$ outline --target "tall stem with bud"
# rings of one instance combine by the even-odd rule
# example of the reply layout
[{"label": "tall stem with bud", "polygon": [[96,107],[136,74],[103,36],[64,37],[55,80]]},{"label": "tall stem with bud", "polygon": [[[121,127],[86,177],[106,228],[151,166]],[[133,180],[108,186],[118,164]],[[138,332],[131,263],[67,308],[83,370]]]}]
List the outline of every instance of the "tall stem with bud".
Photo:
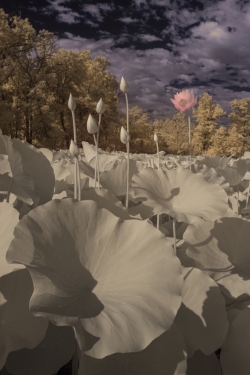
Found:
[{"label": "tall stem with bud", "polygon": [[127,128],[127,134],[128,134],[126,146],[127,148],[127,184],[126,203],[126,209],[128,209],[128,205],[129,199],[128,200],[129,184],[129,142],[130,138],[129,133],[129,118],[128,105],[128,101],[127,92],[129,91],[129,87],[127,83],[123,77],[122,78],[120,84],[120,90],[125,94],[126,102]]},{"label": "tall stem with bud", "polygon": [[[68,102],[68,108],[71,110],[73,123],[73,128],[74,142],[77,147],[77,136],[76,127],[75,114],[76,102],[74,98],[70,92],[70,94]],[[77,193],[77,189],[80,187],[77,185],[80,185],[80,181],[78,181],[80,175],[79,171],[77,174],[77,169],[78,167],[79,170],[79,165],[77,166],[76,159],[75,157],[75,164],[74,183],[74,196],[76,200],[78,198],[76,197],[80,194],[78,190],[78,195]],[[77,162],[78,160],[78,154],[77,156]]]},{"label": "tall stem with bud", "polygon": [[[97,104],[96,108],[96,112],[99,114],[99,119],[97,135],[96,156],[96,166],[98,178],[98,188],[100,188],[100,182],[99,169],[99,165],[98,148],[99,134],[101,123],[101,115],[104,113],[105,109],[106,106],[101,98]],[[95,173],[96,175],[96,172]]]},{"label": "tall stem with bud", "polygon": [[99,130],[98,126],[95,120],[91,114],[90,114],[87,121],[87,132],[88,130],[89,134],[92,134],[94,138],[96,149],[96,155],[95,172],[95,187],[96,189],[97,176],[98,158],[98,137],[97,140],[95,134],[97,133],[98,135],[98,130]]},{"label": "tall stem with bud", "polygon": [[[155,132],[154,136],[154,140],[156,144],[157,149],[158,163],[158,169],[160,169],[160,164],[159,151],[158,136]],[[157,215],[157,229],[159,230],[160,219],[160,215],[158,213]]]}]

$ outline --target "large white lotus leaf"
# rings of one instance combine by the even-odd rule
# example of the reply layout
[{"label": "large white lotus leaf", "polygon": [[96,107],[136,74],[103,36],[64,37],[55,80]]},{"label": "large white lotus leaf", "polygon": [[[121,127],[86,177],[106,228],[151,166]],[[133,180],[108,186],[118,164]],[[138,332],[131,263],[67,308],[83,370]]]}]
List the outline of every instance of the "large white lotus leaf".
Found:
[{"label": "large white lotus leaf", "polygon": [[30,205],[34,204],[37,206],[39,201],[39,197],[38,196],[32,189],[25,186],[21,186],[20,181],[17,182],[14,178],[12,181],[12,179],[6,172],[4,175],[0,175],[0,191],[7,193],[10,185],[10,192],[14,195],[21,201]]},{"label": "large white lotus leaf", "polygon": [[209,268],[213,271],[228,271],[232,269],[232,274],[236,272],[240,274],[241,271],[246,273],[250,276],[250,262],[249,253],[250,231],[250,223],[245,219],[234,217],[225,217],[213,222],[206,222],[202,220],[198,220],[192,224],[188,226],[183,236],[184,240],[192,246],[187,251],[187,255],[191,257],[203,265],[204,267]]},{"label": "large white lotus leaf", "polygon": [[65,151],[66,150],[62,150],[58,151],[53,151],[53,155],[52,162],[54,162],[60,159],[64,159],[66,154]]},{"label": "large white lotus leaf", "polygon": [[63,163],[59,162],[52,162],[51,165],[54,171],[55,179],[56,180],[60,181],[62,180],[64,181],[69,174],[70,176],[70,171],[67,167],[67,166],[61,164]]},{"label": "large white lotus leaf", "polygon": [[[121,196],[127,193],[127,160],[123,160],[118,164],[116,168],[102,173],[100,176],[100,183],[104,188],[109,190],[117,196]],[[136,161],[132,159],[129,159],[129,183],[131,180],[133,175],[138,172],[136,165]]]},{"label": "large white lotus leaf", "polygon": [[211,157],[207,156],[199,160],[198,161],[197,159],[195,163],[199,165],[205,164],[206,166],[211,167],[215,169],[218,167],[220,168],[224,168],[228,163],[231,159],[231,157],[221,157],[217,155]]},{"label": "large white lotus leaf", "polygon": [[7,263],[6,258],[6,253],[11,242],[14,237],[13,232],[15,227],[19,221],[19,212],[15,209],[13,207],[10,203],[2,202],[4,203],[0,203],[0,224],[1,222],[0,229],[0,277],[11,272],[15,269],[21,269],[26,267],[20,264],[11,264]]},{"label": "large white lotus leaf", "polygon": [[[100,154],[98,155],[99,165],[99,171],[102,172],[112,169],[118,157],[117,155]],[[96,156],[90,161],[89,165],[93,168],[95,169],[96,160]],[[108,165],[109,163],[109,166],[107,170],[106,167]],[[111,163],[113,164],[110,164]]]},{"label": "large white lotus leaf", "polygon": [[46,148],[39,148],[39,151],[43,153],[50,162],[51,164],[53,160],[53,151],[50,150]]},{"label": "large white lotus leaf", "polygon": [[174,322],[171,328],[153,341],[142,351],[133,353],[118,353],[110,355],[102,359],[97,359],[83,354],[81,358],[78,375],[144,375],[182,375],[186,374],[187,365],[186,364],[186,358],[185,345],[182,336],[176,327]]},{"label": "large white lotus leaf", "polygon": [[37,196],[34,192],[34,182],[31,176],[26,173],[24,169],[21,156],[19,152],[13,148],[13,139],[12,141],[5,136],[2,136],[0,132],[0,139],[2,146],[5,145],[3,150],[8,158],[8,164],[7,169],[4,173],[0,175],[0,191],[8,191],[9,187],[11,192],[17,196],[21,200],[29,204],[37,204],[38,200]]},{"label": "large white lotus leaf", "polygon": [[196,351],[194,355],[190,358],[188,358],[187,363],[187,370],[186,375],[222,375],[221,370],[220,362],[215,353],[213,353],[210,355],[206,355],[204,354],[200,351]]},{"label": "large white lotus leaf", "polygon": [[33,316],[29,309],[29,302],[33,289],[32,279],[27,269],[21,269],[10,273],[1,277],[0,280],[0,370],[4,365],[8,354],[12,351],[18,350],[22,348],[27,348],[31,349],[37,346],[44,338],[48,325],[48,321],[46,318]]},{"label": "large white lotus leaf", "polygon": [[61,367],[70,361],[74,353],[76,345],[76,341],[74,331],[72,327],[59,327],[49,322],[45,337],[34,349],[28,349],[24,348],[17,351],[14,351],[9,354],[5,365],[6,369],[13,375],[44,375],[53,374],[59,371]]},{"label": "large white lotus leaf", "polygon": [[88,164],[94,157],[96,157],[96,150],[94,145],[92,145],[85,141],[82,141],[83,151],[85,158]]},{"label": "large white lotus leaf", "polygon": [[187,349],[188,357],[192,357],[196,350],[201,350],[204,354],[209,355],[219,348],[220,348],[225,338],[228,328],[228,324],[227,315],[225,307],[225,301],[216,282],[197,268],[190,268],[182,267],[184,280],[183,291],[182,304],[176,316],[175,321],[176,326],[183,335]]},{"label": "large white lotus leaf", "polygon": [[131,187],[133,191],[131,194],[133,198],[147,198],[142,202],[146,205],[153,208],[154,214],[161,214],[166,213],[176,218],[177,221],[185,222],[190,224],[200,217],[206,220],[214,220],[224,215],[228,208],[227,195],[217,184],[208,184],[200,174],[195,174],[181,167],[176,170],[165,172],[149,168],[144,169],[141,173],[133,175]]},{"label": "large white lotus leaf", "polygon": [[9,161],[8,160],[7,155],[3,155],[1,156],[0,154],[0,175],[5,174],[3,173],[7,173],[11,175],[12,175]]},{"label": "large white lotus leaf", "polygon": [[206,166],[202,166],[204,167],[197,173],[201,173],[202,175],[208,183],[214,184],[218,184],[220,187],[226,191],[227,191],[230,189],[230,185],[229,184],[223,176],[219,176],[214,168]]},{"label": "large white lotus leaf", "polygon": [[130,215],[130,212],[127,211],[122,204],[115,195],[108,190],[104,189],[92,188],[91,189],[85,190],[81,195],[81,199],[82,201],[87,200],[92,200],[96,202],[99,208],[104,208],[111,212],[116,216],[124,220],[132,219]]},{"label": "large white lotus leaf", "polygon": [[220,359],[222,370],[223,375],[245,375],[249,374],[250,364],[249,348],[250,344],[250,309],[247,308],[239,313],[230,325],[228,333],[224,343],[221,348]]},{"label": "large white lotus leaf", "polygon": [[13,139],[12,142],[14,150],[19,152],[21,156],[21,160],[23,169],[26,174],[31,177],[34,183],[34,192],[38,195],[40,199],[39,204],[44,204],[51,200],[53,195],[55,180],[54,172],[48,159],[36,148],[25,141],[21,141],[17,139]]},{"label": "large white lotus leaf", "polygon": [[210,275],[219,285],[223,290],[224,293],[231,297],[237,298],[243,294],[247,294],[250,295],[250,279],[249,274],[246,274],[242,272],[240,272],[241,276],[237,273],[233,273],[233,272],[237,272],[237,269],[236,269],[225,272],[215,272]]},{"label": "large white lotus leaf", "polygon": [[147,206],[142,203],[138,203],[140,204],[137,204],[128,208],[128,211],[130,215],[135,216],[139,214],[143,221],[144,220],[150,218],[154,215],[152,208],[151,208]]},{"label": "large white lotus leaf", "polygon": [[100,209],[94,201],[77,201],[72,199],[52,200],[45,205],[37,207],[21,219],[14,231],[14,238],[7,253],[7,261],[25,264],[31,273],[34,285],[34,292],[30,301],[30,307],[34,313],[50,316],[54,314],[54,321],[60,322],[66,316],[68,324],[74,325],[82,351],[85,345],[81,340],[82,334],[81,327],[94,336],[101,338],[87,354],[99,358],[118,352],[138,351],[143,349],[155,338],[170,328],[181,302],[182,284],[183,282],[180,263],[173,250],[163,235],[147,222],[139,220],[121,220],[105,209]]},{"label": "large white lotus leaf", "polygon": [[246,172],[247,172],[247,164],[245,160],[240,159],[236,161],[235,161],[232,166],[227,166],[223,168],[217,168],[216,171],[224,177],[229,183],[232,186],[238,185],[244,177]]}]

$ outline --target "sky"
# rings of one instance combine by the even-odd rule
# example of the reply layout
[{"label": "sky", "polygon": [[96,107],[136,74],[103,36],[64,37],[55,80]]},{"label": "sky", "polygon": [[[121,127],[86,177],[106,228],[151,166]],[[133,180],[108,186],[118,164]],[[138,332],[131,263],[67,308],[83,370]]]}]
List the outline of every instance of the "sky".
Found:
[{"label": "sky", "polygon": [[[44,29],[54,33],[58,38],[59,48],[77,51],[82,50],[90,50],[92,59],[96,56],[105,56],[112,64],[107,70],[116,75],[118,83],[124,77],[130,88],[128,95],[129,107],[138,106],[149,115],[151,120],[159,118],[171,118],[177,111],[170,99],[183,90],[193,90],[195,96],[199,98],[206,92],[213,97],[213,103],[220,105],[227,114],[220,119],[219,124],[227,126],[231,124],[227,116],[231,111],[230,102],[235,99],[250,98],[250,26],[250,2],[246,0],[118,0],[109,1],[101,0],[96,1],[84,0],[0,0],[0,5],[8,15],[19,15],[23,18],[28,18],[32,26],[38,31]],[[120,97],[121,109],[125,111],[125,95]]]}]

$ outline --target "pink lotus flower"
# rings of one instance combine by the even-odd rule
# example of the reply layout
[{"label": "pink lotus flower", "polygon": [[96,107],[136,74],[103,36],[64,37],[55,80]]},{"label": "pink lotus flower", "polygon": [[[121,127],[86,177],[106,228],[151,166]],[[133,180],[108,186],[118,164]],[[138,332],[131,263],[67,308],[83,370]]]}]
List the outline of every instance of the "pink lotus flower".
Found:
[{"label": "pink lotus flower", "polygon": [[181,92],[176,94],[174,97],[174,99],[170,99],[176,108],[182,112],[183,112],[190,109],[190,108],[194,107],[197,102],[197,99],[198,97],[195,98],[193,92],[194,91],[185,90]]}]

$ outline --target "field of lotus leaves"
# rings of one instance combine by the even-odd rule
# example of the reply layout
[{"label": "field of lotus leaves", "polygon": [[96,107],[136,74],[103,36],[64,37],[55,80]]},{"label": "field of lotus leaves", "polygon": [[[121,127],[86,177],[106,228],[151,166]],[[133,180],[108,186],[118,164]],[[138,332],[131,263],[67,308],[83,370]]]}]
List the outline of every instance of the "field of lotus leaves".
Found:
[{"label": "field of lotus leaves", "polygon": [[156,155],[131,154],[129,161],[129,200],[126,208],[126,192],[127,162],[125,153],[107,153],[99,149],[99,185],[95,187],[96,148],[84,141],[78,159],[81,199],[74,199],[74,184],[75,158],[67,151],[53,152],[47,149],[37,149],[24,141],[9,138],[0,133],[0,375],[48,375],[65,374],[65,365],[71,361],[71,374],[91,375],[250,375],[250,228],[248,203],[250,171],[250,152],[238,160],[228,157],[189,157],[160,154],[159,161]]}]

